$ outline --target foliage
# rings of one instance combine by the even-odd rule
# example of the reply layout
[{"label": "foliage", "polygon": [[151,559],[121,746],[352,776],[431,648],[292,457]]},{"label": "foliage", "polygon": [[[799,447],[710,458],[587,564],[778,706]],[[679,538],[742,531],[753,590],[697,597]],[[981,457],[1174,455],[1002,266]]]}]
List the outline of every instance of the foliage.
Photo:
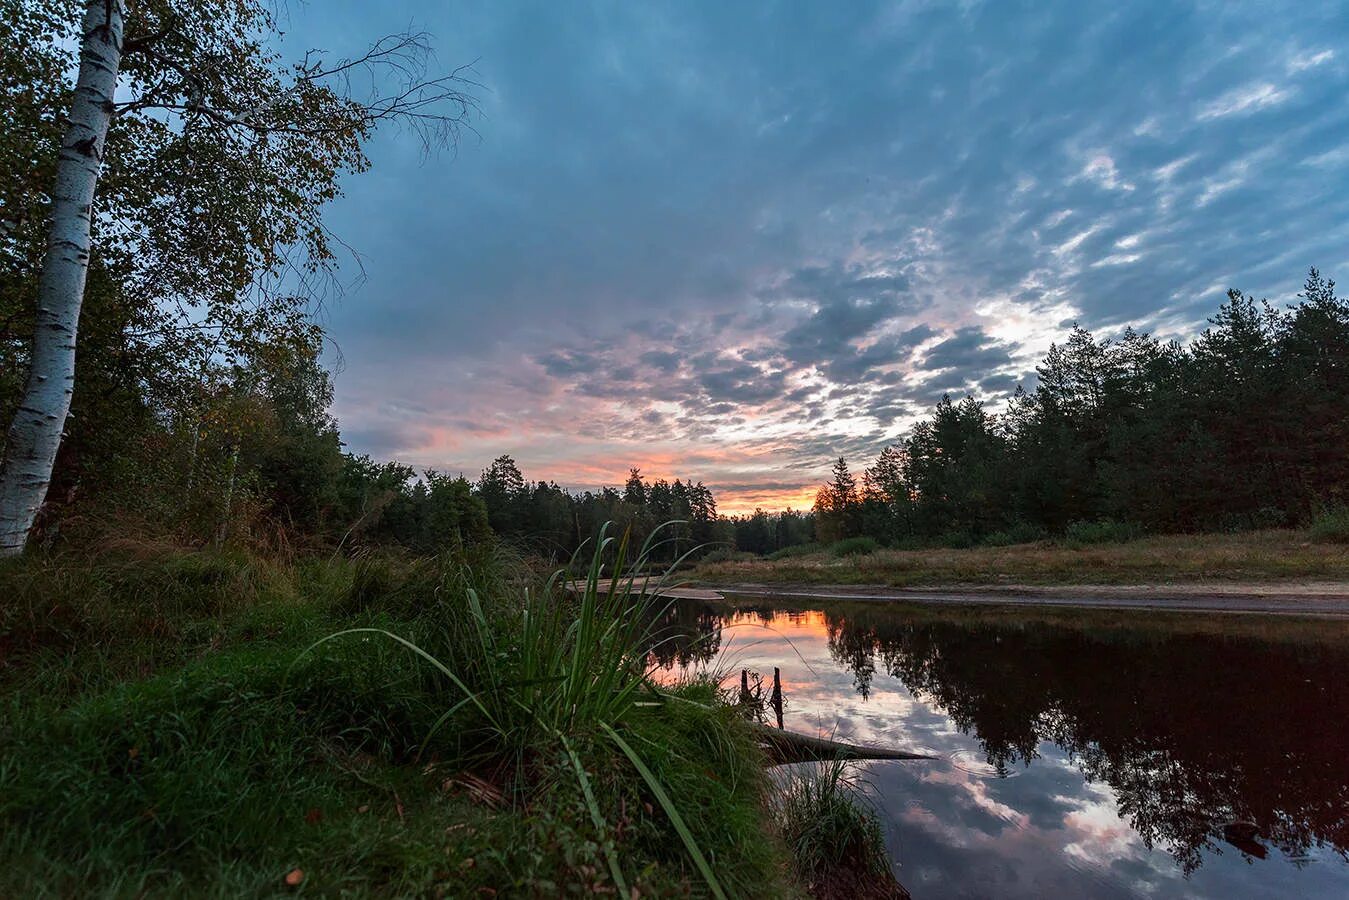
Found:
[{"label": "foliage", "polygon": [[1349,544],[1349,507],[1339,506],[1322,511],[1313,521],[1310,530],[1310,535],[1313,540],[1324,543]]},{"label": "foliage", "polygon": [[830,545],[829,552],[833,555],[839,557],[862,556],[873,553],[880,548],[879,543],[873,538],[866,536],[859,536],[841,540]]},{"label": "foliage", "polygon": [[768,555],[767,559],[774,561],[778,560],[789,559],[820,553],[823,549],[820,545],[813,543],[804,543],[785,547]]},{"label": "foliage", "polygon": [[813,513],[798,511],[789,508],[778,512],[768,512],[758,508],[750,515],[730,516],[728,521],[733,530],[734,545],[738,550],[761,555],[771,555],[784,549],[813,542],[815,538],[815,517]]},{"label": "foliage", "polygon": [[832,543],[856,535],[860,524],[858,514],[859,496],[855,479],[851,474],[845,459],[840,456],[833,465],[832,480],[817,493],[814,510],[816,534],[818,540],[823,543]]},{"label": "foliage", "polygon": [[1045,539],[1047,535],[1044,529],[1027,523],[1015,523],[1007,528],[986,535],[981,542],[985,546],[997,547],[1031,543]]},{"label": "foliage", "polygon": [[735,550],[728,547],[720,547],[712,550],[701,557],[701,561],[711,563],[725,562],[754,559],[758,558],[756,554],[745,551]]},{"label": "foliage", "polygon": [[1064,533],[1064,541],[1070,546],[1076,546],[1109,543],[1116,543],[1134,540],[1142,536],[1142,531],[1136,525],[1107,519],[1094,521],[1082,521],[1070,523]]},{"label": "foliage", "polygon": [[[296,64],[284,61],[270,44],[278,34],[271,4],[254,0],[150,0],[129,5],[118,92],[91,217],[93,247],[80,322],[72,414],[55,470],[44,524],[50,533],[78,501],[77,528],[105,519],[137,518],[195,542],[251,535],[261,521],[308,536],[320,531],[341,458],[336,428],[325,412],[332,393],[318,359],[323,339],[314,315],[327,295],[341,289],[335,275],[337,239],[323,226],[322,211],[341,191],[341,178],[367,169],[364,146],[381,123],[400,122],[432,146],[450,144],[473,117],[474,103],[460,74],[428,75],[426,36],[413,33],[385,35],[356,58],[336,60],[313,51]],[[70,74],[85,2],[2,0],[0,39],[9,50],[0,69],[0,348],[0,415],[11,420],[28,374],[55,161],[72,92]]]}]

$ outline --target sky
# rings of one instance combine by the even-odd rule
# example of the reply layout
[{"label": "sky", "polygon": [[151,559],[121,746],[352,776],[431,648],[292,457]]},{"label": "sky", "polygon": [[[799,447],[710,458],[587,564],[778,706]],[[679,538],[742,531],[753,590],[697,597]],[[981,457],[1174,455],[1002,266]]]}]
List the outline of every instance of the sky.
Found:
[{"label": "sky", "polygon": [[326,222],[360,257],[342,261],[349,290],[326,305],[339,422],[349,450],[474,477],[498,454],[511,453],[527,476],[579,489],[622,483],[631,465],[650,477],[703,479],[716,493],[722,513],[809,505],[832,460],[843,454],[858,471],[947,394],[972,393],[998,412],[1018,383],[1033,388],[1035,363],[1077,323],[1106,338],[1130,325],[1163,337],[1192,338],[1231,287],[1291,303],[1309,266],[1349,274],[1349,6],[1338,2],[847,2],[506,2],[314,0],[290,9],[283,49],[354,53],[380,35],[412,27],[429,31],[442,69],[473,62],[482,116],[453,153],[424,154],[414,134],[390,128],[370,143],[371,171],[349,177]]}]

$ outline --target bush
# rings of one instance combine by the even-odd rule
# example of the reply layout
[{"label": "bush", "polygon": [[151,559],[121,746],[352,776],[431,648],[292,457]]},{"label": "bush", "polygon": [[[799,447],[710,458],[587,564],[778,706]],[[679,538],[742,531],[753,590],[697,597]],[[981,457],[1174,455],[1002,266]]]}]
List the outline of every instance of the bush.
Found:
[{"label": "bush", "polygon": [[785,547],[767,555],[766,559],[774,561],[801,557],[822,552],[823,548],[817,543],[808,543]]},{"label": "bush", "polygon": [[830,552],[836,557],[846,557],[868,555],[879,549],[880,545],[875,539],[867,536],[859,536],[841,540],[831,545]]},{"label": "bush", "polygon": [[970,533],[966,531],[959,531],[955,532],[948,532],[940,536],[937,540],[939,546],[955,549],[967,549],[973,547],[977,543],[975,537]]},{"label": "bush", "polygon": [[1107,519],[1095,521],[1080,521],[1071,523],[1065,531],[1064,541],[1069,547],[1111,543],[1120,543],[1134,540],[1142,536],[1143,530],[1136,524]]},{"label": "bush", "polygon": [[1037,526],[1026,523],[1017,523],[1006,529],[994,532],[984,537],[981,543],[986,546],[998,547],[1037,542],[1045,538],[1045,532]]},{"label": "bush", "polygon": [[722,563],[754,560],[758,558],[755,554],[743,551],[738,551],[729,547],[718,547],[705,555],[700,562],[709,563]]},{"label": "bush", "polygon": [[1339,506],[1326,509],[1319,514],[1312,523],[1310,530],[1310,535],[1313,541],[1324,543],[1349,544],[1349,506]]}]

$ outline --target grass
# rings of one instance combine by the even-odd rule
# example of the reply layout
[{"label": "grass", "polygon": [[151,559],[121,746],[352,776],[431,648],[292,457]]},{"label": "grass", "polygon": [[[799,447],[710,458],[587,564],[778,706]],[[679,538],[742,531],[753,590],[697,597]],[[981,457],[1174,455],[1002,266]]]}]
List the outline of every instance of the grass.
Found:
[{"label": "grass", "polygon": [[1293,581],[1311,579],[1349,582],[1349,554],[1322,534],[1335,533],[1329,524],[1320,532],[1301,530],[1274,530],[1229,534],[1146,536],[1123,542],[1070,544],[1051,541],[963,548],[883,549],[867,555],[840,558],[819,550],[804,555],[756,561],[698,565],[692,578],[710,584],[765,583],[792,584],[884,585],[896,587],[1109,584],[1162,584],[1231,581]]},{"label": "grass", "polygon": [[535,895],[611,893],[646,896],[791,896],[799,894],[782,844],[765,825],[771,787],[749,729],[714,684],[698,682],[658,690],[645,678],[652,612],[622,587],[611,593],[594,589],[600,564],[643,563],[643,551],[606,537],[596,546],[585,589],[573,594],[494,549],[478,548],[431,560],[393,557],[268,561],[233,552],[187,552],[165,547],[110,547],[91,555],[32,556],[0,567],[0,814],[0,896],[259,896],[294,890],[335,895]]},{"label": "grass", "polygon": [[848,763],[836,760],[794,767],[780,793],[775,810],[780,829],[791,850],[793,862],[799,878],[808,884],[816,897],[907,897],[893,878],[878,815],[863,799],[859,783]]}]

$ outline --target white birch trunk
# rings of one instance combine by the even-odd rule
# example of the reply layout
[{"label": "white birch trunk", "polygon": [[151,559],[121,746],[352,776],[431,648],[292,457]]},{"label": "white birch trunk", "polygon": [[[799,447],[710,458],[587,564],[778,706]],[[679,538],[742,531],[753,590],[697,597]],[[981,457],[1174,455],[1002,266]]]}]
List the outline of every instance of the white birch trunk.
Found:
[{"label": "white birch trunk", "polygon": [[51,228],[41,276],[30,372],[23,398],[8,431],[3,463],[0,467],[0,557],[22,553],[38,511],[44,501],[69,412],[74,383],[77,328],[89,264],[91,212],[109,125],[121,60],[126,0],[86,0],[78,78],[59,158],[51,212]]}]

